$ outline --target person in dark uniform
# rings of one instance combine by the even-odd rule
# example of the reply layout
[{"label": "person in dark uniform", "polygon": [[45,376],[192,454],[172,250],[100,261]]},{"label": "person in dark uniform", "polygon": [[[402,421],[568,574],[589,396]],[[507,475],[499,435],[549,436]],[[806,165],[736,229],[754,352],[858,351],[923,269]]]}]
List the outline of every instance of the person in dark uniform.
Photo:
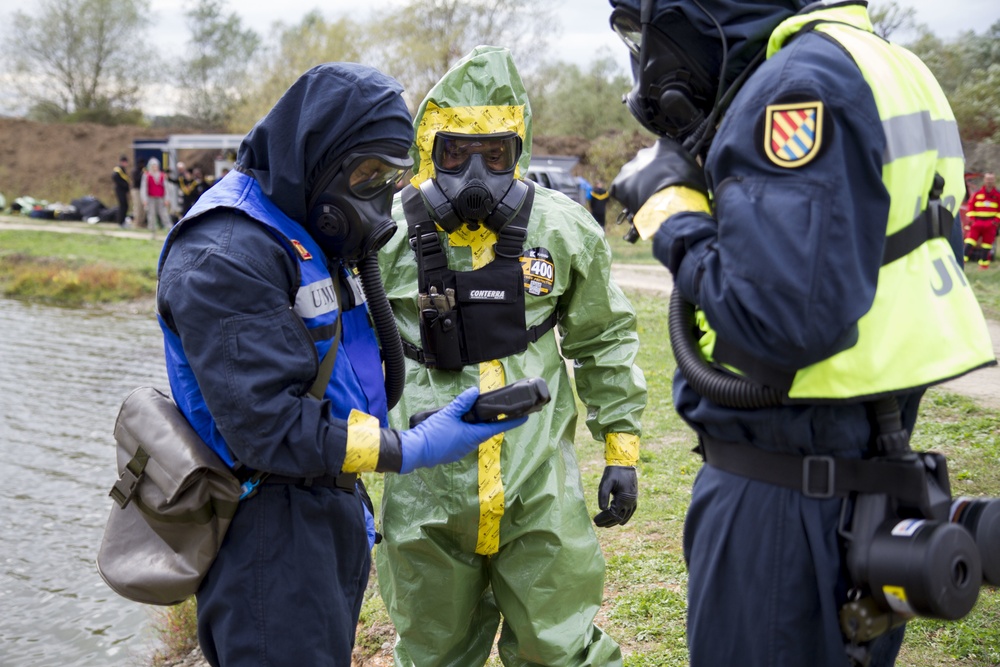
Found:
[{"label": "person in dark uniform", "polygon": [[131,181],[128,171],[129,161],[126,155],[121,155],[118,164],[113,170],[112,178],[114,185],[117,202],[117,221],[120,227],[126,227],[126,222],[129,206],[129,200],[131,188]]},{"label": "person in dark uniform", "polygon": [[207,188],[200,168],[196,167],[179,176],[178,182],[182,198],[182,215],[186,215],[204,192]]},{"label": "person in dark uniform", "polygon": [[606,189],[603,181],[597,180],[591,190],[589,197],[589,204],[591,213],[603,230],[606,224],[606,212],[607,200],[609,197],[609,193]]},{"label": "person in dark uniform", "polygon": [[906,457],[922,394],[928,386],[996,362],[982,313],[963,275],[952,216],[963,193],[963,155],[957,124],[940,86],[915,56],[875,35],[864,2],[811,3],[801,0],[612,0],[611,24],[630,50],[635,85],[625,98],[634,117],[661,138],[622,169],[610,191],[631,215],[636,235],[653,241],[653,254],[673,273],[675,298],[692,306],[701,338],[676,337],[683,345],[673,386],[675,408],[696,433],[705,462],[696,477],[684,530],[684,555],[688,568],[687,635],[691,667],[790,665],[829,667],[894,665],[905,627],[882,606],[878,613],[893,629],[872,639],[860,639],[838,616],[851,594],[872,597],[865,581],[852,578],[845,555],[849,543],[837,529],[842,515],[850,518],[860,477],[847,470],[873,470],[870,458]]},{"label": "person in dark uniform", "polygon": [[348,63],[326,63],[304,73],[242,141],[235,170],[204,195],[168,235],[160,258],[157,309],[165,343],[168,375],[173,396],[193,427],[245,484],[245,491],[220,551],[197,594],[198,634],[203,653],[211,665],[348,665],[369,573],[374,524],[357,473],[371,471],[409,473],[415,469],[459,460],[495,434],[523,423],[524,419],[473,425],[461,420],[479,394],[474,386],[414,428],[401,431],[387,428],[387,410],[400,396],[403,380],[391,351],[399,340],[373,255],[396,229],[389,216],[394,186],[410,166],[411,120],[398,82],[369,67]]}]

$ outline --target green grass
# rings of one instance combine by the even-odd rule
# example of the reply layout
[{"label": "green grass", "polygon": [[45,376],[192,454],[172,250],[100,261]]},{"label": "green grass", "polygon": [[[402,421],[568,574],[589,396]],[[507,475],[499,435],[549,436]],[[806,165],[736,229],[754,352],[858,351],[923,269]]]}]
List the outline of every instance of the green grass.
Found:
[{"label": "green grass", "polygon": [[0,295],[8,297],[66,306],[79,306],[91,303],[111,303],[150,297],[155,293],[157,261],[163,240],[120,238],[105,235],[6,230],[0,229]]},{"label": "green grass", "polygon": [[59,259],[71,264],[104,263],[113,265],[117,268],[155,275],[156,266],[163,241],[162,233],[156,240],[123,238],[97,234],[81,234],[33,231],[5,230],[0,226],[0,258],[10,254],[20,254],[32,257]]},{"label": "green grass", "polygon": [[986,316],[991,319],[1000,320],[1000,260],[993,262],[990,270],[982,271],[973,263],[966,267],[965,273]]},{"label": "green grass", "polygon": [[[633,519],[625,527],[597,531],[607,560],[606,599],[598,623],[621,643],[627,667],[682,666],[687,664],[684,627],[686,574],[681,555],[683,521],[700,459],[690,451],[695,438],[673,410],[671,392],[674,363],[667,336],[666,311],[664,299],[629,292],[638,313],[641,342],[638,364],[646,373],[650,401],[644,415],[644,436],[640,464],[640,507]],[[917,449],[933,449],[947,454],[954,494],[1000,496],[1000,412],[979,407],[972,400],[933,388],[923,403],[912,446]],[[151,295],[160,241],[37,232],[0,231],[0,291],[11,297],[9,275],[30,267],[57,264],[78,272],[93,266],[106,267],[148,282]],[[995,589],[983,588],[975,610],[959,623],[919,619],[910,623],[899,664],[911,667],[991,667],[1000,663],[1000,596]],[[358,631],[357,654],[373,656],[392,643],[393,630],[373,578],[367,591]],[[596,513],[596,490],[603,467],[603,446],[592,440],[581,419],[577,440],[581,470],[591,512]],[[965,272],[987,315],[1000,320],[1000,269],[983,272],[973,267]],[[158,627],[165,643],[183,651],[191,637],[190,606],[164,618]],[[609,225],[609,238],[616,262],[654,262],[648,243],[632,245],[620,240],[619,228]],[[382,494],[381,476],[365,475],[376,507]],[[93,295],[81,289],[83,302],[93,302]],[[17,295],[22,298],[47,298],[37,294]]]},{"label": "green grass", "polygon": [[[650,400],[643,417],[644,435],[640,463],[640,506],[627,526],[597,531],[607,562],[605,602],[597,622],[622,645],[626,667],[680,667],[688,664],[685,633],[687,575],[682,558],[683,523],[694,478],[702,462],[691,450],[695,443],[694,435],[673,411],[671,392],[674,363],[666,333],[666,313],[662,299],[629,292],[638,313],[641,348],[637,362],[646,374]],[[1000,412],[981,408],[965,397],[934,389],[926,397],[913,441],[914,448],[940,450],[948,456],[955,494],[1000,496]],[[958,623],[918,619],[910,624],[898,664],[910,667],[991,667],[1000,663],[1000,595],[993,588],[983,588],[975,610]],[[576,437],[584,486],[591,513],[596,513],[596,490],[603,468],[603,446],[593,441],[582,421]],[[358,646],[376,648],[392,638],[386,635],[388,619],[379,599],[371,587],[358,634]],[[381,496],[381,482],[377,475],[365,476],[376,506]]]},{"label": "green grass", "polygon": [[622,263],[645,264],[660,264],[652,255],[652,243],[648,241],[638,241],[633,244],[622,239],[628,229],[627,225],[616,225],[610,216],[608,223],[605,229],[606,237],[611,248],[613,261]]}]

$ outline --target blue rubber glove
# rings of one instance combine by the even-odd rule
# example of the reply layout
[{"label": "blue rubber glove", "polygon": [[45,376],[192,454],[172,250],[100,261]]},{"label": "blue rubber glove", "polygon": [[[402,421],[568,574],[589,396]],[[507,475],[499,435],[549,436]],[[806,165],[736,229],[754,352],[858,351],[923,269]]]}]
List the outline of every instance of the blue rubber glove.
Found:
[{"label": "blue rubber glove", "polygon": [[369,550],[381,541],[381,535],[376,531],[375,522],[373,514],[374,508],[371,500],[363,481],[359,478],[356,484],[356,491],[364,510],[366,530]]},{"label": "blue rubber glove", "polygon": [[458,461],[476,449],[480,443],[497,434],[525,423],[529,417],[524,417],[496,422],[472,424],[464,422],[461,418],[472,406],[479,394],[478,388],[472,387],[463,392],[448,405],[411,429],[399,432],[402,461],[400,473],[405,474],[421,467],[428,467]]}]

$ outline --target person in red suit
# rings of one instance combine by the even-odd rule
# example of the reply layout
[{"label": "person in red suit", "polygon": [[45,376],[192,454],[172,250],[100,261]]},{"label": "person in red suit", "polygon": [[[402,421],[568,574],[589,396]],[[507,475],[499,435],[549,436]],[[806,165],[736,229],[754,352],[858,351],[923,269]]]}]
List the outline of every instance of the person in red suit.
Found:
[{"label": "person in red suit", "polygon": [[1000,193],[995,186],[995,173],[984,173],[983,187],[973,194],[970,199],[966,216],[970,224],[965,240],[965,261],[977,260],[981,270],[989,269],[993,253],[993,246],[997,233],[997,227],[1000,222]]}]

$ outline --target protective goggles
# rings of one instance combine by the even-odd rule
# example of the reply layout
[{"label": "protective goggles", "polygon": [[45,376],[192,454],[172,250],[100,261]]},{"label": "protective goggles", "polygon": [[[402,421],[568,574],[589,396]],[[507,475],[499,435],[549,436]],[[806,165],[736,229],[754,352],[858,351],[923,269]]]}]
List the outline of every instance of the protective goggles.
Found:
[{"label": "protective goggles", "polygon": [[361,199],[371,199],[383,193],[390,186],[395,188],[413,162],[411,158],[368,154],[355,154],[347,157],[345,161],[344,173],[348,175],[348,186],[353,195]]},{"label": "protective goggles", "polygon": [[642,40],[642,31],[639,17],[632,11],[627,9],[617,8],[612,13],[610,19],[612,29],[620,38],[628,48],[633,57],[639,58],[640,51]]},{"label": "protective goggles", "polygon": [[477,135],[437,132],[435,136],[432,156],[434,165],[437,171],[448,173],[458,173],[473,155],[481,155],[484,164],[493,173],[502,174],[512,170],[520,157],[522,148],[522,139],[514,132],[508,132],[493,134]]}]

